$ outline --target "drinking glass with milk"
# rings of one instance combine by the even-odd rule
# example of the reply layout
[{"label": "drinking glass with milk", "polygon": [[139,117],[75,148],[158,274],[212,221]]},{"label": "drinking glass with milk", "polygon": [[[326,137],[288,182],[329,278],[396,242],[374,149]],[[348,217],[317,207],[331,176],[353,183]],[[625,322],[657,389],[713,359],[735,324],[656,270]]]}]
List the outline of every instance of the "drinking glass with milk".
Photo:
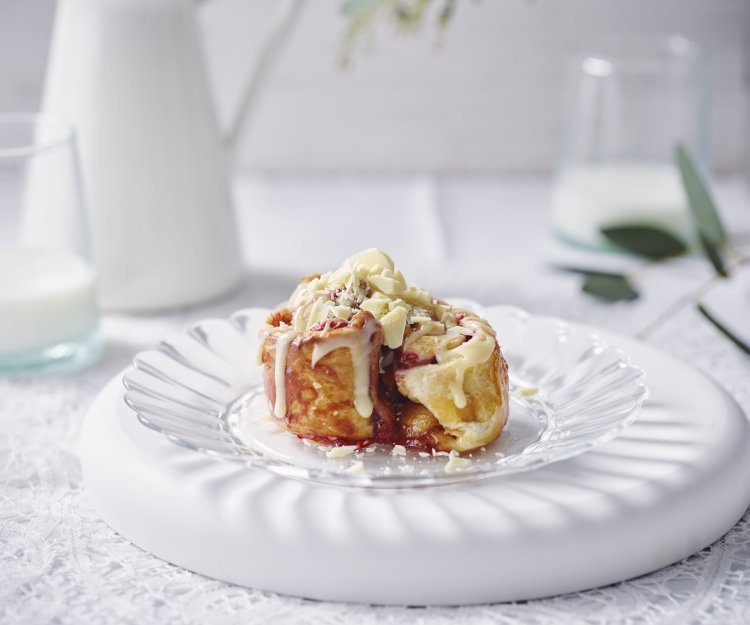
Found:
[{"label": "drinking glass with milk", "polygon": [[0,374],[77,368],[93,361],[101,351],[98,324],[95,282],[77,159],[74,129],[59,121],[46,116],[27,114],[0,115]]},{"label": "drinking glass with milk", "polygon": [[688,206],[674,158],[676,145],[682,144],[700,166],[706,168],[709,137],[706,79],[704,57],[696,44],[681,36],[671,36],[660,39],[633,40],[609,46],[606,52],[574,57],[569,68],[567,101],[562,156],[552,194],[552,224],[557,233],[567,240],[590,247],[605,247],[605,240],[599,231],[603,227],[626,225],[649,225],[666,230],[687,242],[693,238]]}]

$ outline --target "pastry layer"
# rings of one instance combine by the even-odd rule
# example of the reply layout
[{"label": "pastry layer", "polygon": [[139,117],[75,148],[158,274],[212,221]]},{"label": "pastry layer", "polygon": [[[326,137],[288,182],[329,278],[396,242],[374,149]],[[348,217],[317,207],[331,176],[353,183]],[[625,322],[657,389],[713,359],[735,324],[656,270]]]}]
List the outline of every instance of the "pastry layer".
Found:
[{"label": "pastry layer", "polygon": [[305,278],[290,299],[290,307],[271,314],[260,334],[260,351],[269,406],[281,425],[299,436],[330,444],[398,443],[421,449],[468,451],[488,444],[498,437],[508,418],[508,371],[493,329],[479,317],[431,297],[426,290],[408,285],[389,257],[378,250],[367,250],[347,260],[337,272]]},{"label": "pastry layer", "polygon": [[[267,333],[262,346],[262,360],[264,368],[264,383],[269,406],[283,427],[300,436],[321,442],[341,444],[383,442],[391,441],[395,419],[392,409],[380,397],[378,390],[378,369],[382,339],[382,327],[369,312],[359,312],[348,322],[330,323],[293,336],[286,348],[286,354],[279,354],[278,343],[289,334]],[[284,392],[283,412],[278,413],[277,393]],[[275,312],[269,319],[270,325],[280,317]],[[277,383],[279,368],[283,371],[282,383]]]}]

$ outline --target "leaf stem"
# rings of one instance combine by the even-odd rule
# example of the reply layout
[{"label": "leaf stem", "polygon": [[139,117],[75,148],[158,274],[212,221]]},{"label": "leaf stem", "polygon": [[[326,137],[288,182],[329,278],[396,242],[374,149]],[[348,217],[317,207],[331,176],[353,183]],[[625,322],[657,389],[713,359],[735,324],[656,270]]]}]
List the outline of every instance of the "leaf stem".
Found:
[{"label": "leaf stem", "polygon": [[697,309],[715,328],[743,352],[750,355],[750,346],[736,336],[725,326],[705,308],[699,299],[697,302]]},{"label": "leaf stem", "polygon": [[[642,340],[649,338],[653,333],[688,305],[694,304],[713,287],[724,280],[720,275],[715,274],[700,284],[696,289],[684,294],[675,300],[667,309],[663,311],[654,319],[634,334],[635,338]],[[737,260],[726,267],[727,271],[731,272],[740,267],[750,263],[750,257],[742,256]]]}]

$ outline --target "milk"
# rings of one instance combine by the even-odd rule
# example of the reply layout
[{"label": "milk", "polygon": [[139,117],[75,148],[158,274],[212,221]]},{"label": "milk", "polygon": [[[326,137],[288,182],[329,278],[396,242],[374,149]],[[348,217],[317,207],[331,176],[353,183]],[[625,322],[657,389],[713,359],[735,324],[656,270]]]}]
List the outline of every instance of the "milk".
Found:
[{"label": "milk", "polygon": [[0,248],[0,356],[21,354],[80,338],[96,328],[96,299],[94,273],[83,260],[69,253],[35,248]]},{"label": "milk", "polygon": [[668,163],[660,164],[621,163],[617,164],[577,166],[565,169],[560,174],[553,189],[552,198],[552,223],[557,232],[569,239],[590,246],[601,246],[605,241],[600,232],[600,227],[625,224],[649,224],[667,230],[686,241],[692,239],[692,227],[686,199],[678,171]]}]

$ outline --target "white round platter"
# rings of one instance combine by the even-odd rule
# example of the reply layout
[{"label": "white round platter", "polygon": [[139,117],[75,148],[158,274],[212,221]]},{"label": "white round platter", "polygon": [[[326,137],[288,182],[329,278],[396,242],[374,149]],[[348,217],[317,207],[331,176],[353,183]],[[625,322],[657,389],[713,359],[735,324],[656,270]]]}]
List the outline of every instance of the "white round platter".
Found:
[{"label": "white round platter", "polygon": [[[640,575],[682,559],[714,541],[739,520],[750,502],[750,426],[736,403],[713,381],[680,361],[632,339],[597,331],[607,343],[622,347],[646,372],[651,395],[637,420],[615,438],[579,456],[524,473],[441,488],[388,493],[311,484],[274,475],[264,470],[225,462],[176,445],[140,424],[123,400],[122,379],[118,374],[102,391],[86,417],[80,447],[84,485],[93,504],[108,524],[130,541],[158,557],[201,574],[242,585],[315,599],[385,604],[450,605],[530,599],[604,585]],[[489,317],[500,307],[481,311]]]}]

